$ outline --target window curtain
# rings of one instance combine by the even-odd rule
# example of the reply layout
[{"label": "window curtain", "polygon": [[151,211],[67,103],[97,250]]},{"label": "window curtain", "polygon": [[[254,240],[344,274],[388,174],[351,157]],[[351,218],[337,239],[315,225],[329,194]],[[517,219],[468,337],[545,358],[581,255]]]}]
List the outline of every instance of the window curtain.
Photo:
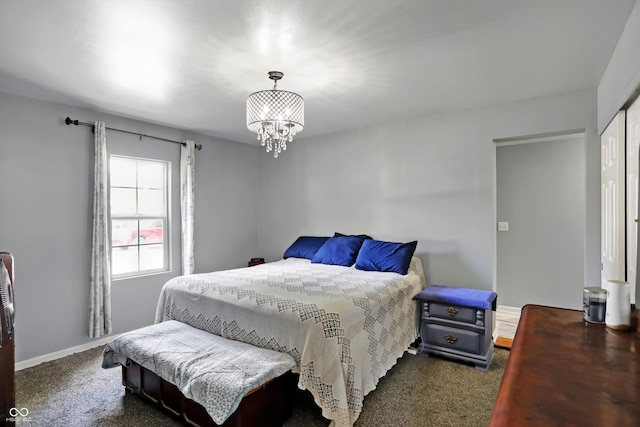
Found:
[{"label": "window curtain", "polygon": [[111,280],[110,246],[108,220],[108,194],[107,179],[108,163],[106,145],[105,122],[96,121],[94,126],[95,144],[94,177],[93,224],[91,262],[90,303],[90,317],[89,334],[91,338],[97,338],[103,335],[109,335],[112,331],[110,290]]},{"label": "window curtain", "polygon": [[195,169],[195,145],[194,141],[188,140],[181,146],[180,173],[181,221],[182,240],[181,241],[182,265],[182,275],[194,274],[194,193]]}]

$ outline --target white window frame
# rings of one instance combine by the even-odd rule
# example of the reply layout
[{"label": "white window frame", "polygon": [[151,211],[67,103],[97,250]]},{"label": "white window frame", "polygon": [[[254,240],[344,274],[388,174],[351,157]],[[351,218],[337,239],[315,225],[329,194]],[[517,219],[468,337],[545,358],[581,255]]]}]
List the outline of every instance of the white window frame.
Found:
[{"label": "white window frame", "polygon": [[[171,223],[170,219],[171,205],[170,190],[171,182],[171,161],[113,154],[109,154],[109,183],[108,187],[109,201],[109,227],[113,227],[113,220],[130,220],[134,221],[147,220],[160,220],[164,222],[163,235],[163,242],[164,248],[163,261],[164,267],[159,269],[150,269],[118,274],[112,274],[112,280],[128,279],[133,278],[169,272],[171,271],[171,244],[170,240],[171,232]],[[112,214],[111,209],[111,188],[129,188],[117,186],[112,187],[111,182],[111,158],[118,158],[136,161],[158,163],[164,165],[164,184],[165,216],[137,214],[133,216],[127,215]],[[113,256],[114,250],[122,250],[120,246],[114,246],[112,237],[110,242],[111,256],[111,267],[113,273]],[[138,246],[138,268],[140,265],[140,246],[146,245],[137,241],[135,245],[127,245],[129,246]],[[136,190],[141,189],[136,181]],[[113,230],[111,230],[111,236],[113,236]]]}]

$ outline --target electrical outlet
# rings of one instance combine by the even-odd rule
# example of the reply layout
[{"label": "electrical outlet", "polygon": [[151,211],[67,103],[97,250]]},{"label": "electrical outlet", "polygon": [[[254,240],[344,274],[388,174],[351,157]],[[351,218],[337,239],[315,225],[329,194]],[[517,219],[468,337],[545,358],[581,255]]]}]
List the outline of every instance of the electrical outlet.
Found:
[{"label": "electrical outlet", "polygon": [[509,223],[507,222],[498,222],[498,231],[500,232],[504,232],[509,231]]}]

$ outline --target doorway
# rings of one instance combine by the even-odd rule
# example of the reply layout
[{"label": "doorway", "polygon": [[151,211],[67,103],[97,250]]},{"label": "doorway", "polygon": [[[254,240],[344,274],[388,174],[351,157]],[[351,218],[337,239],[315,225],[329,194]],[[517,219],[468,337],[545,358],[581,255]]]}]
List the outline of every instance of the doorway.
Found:
[{"label": "doorway", "polygon": [[497,216],[496,233],[496,288],[499,304],[508,308],[520,308],[527,304],[537,304],[574,309],[582,309],[582,290],[585,284],[586,164],[585,133],[572,132],[560,135],[494,141],[496,145],[496,212]]}]

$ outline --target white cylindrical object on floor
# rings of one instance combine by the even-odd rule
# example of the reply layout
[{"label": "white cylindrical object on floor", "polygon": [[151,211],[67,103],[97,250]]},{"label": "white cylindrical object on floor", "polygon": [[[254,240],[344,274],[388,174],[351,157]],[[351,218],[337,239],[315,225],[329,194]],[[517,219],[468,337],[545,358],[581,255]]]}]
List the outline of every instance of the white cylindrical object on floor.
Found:
[{"label": "white cylindrical object on floor", "polygon": [[630,326],[630,313],[631,309],[630,296],[630,287],[627,282],[615,280],[607,281],[607,288],[608,294],[606,306],[606,313],[605,320],[606,326],[612,329],[623,330],[628,330]]}]

